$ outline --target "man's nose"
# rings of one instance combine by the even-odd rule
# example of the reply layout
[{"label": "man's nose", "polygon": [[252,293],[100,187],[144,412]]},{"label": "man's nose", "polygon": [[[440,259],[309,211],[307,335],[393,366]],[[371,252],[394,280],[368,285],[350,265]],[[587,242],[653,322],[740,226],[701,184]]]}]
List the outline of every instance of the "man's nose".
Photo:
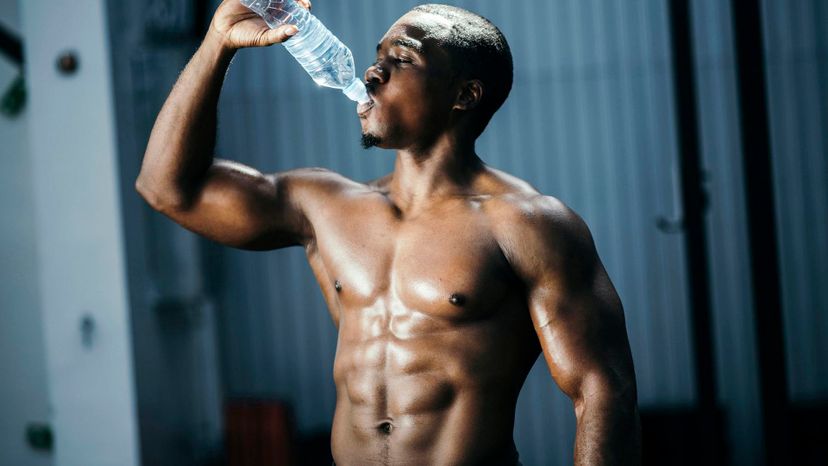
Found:
[{"label": "man's nose", "polygon": [[366,70],[364,78],[366,82],[372,82],[376,84],[381,84],[387,82],[387,73],[382,67],[379,63],[378,63],[371,66]]}]

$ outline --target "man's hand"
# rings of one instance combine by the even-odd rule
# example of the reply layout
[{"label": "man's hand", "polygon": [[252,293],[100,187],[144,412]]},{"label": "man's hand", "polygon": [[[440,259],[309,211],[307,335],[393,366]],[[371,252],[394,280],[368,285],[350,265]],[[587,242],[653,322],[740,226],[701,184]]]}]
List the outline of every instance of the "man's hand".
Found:
[{"label": "man's hand", "polygon": [[[224,0],[215,13],[208,32],[217,36],[225,47],[235,49],[246,47],[262,47],[284,42],[298,31],[294,25],[284,25],[272,30],[260,16],[246,7],[238,0]],[[310,0],[296,0],[298,4],[310,11],[311,5]]]},{"label": "man's hand", "polygon": [[[236,49],[249,46],[265,46],[285,40],[289,35],[284,27],[271,30],[263,20],[236,0],[225,0],[216,11],[207,36],[180,76],[159,114],[148,142],[141,170],[135,184],[136,189],[152,208],[164,214],[184,227],[222,244],[243,249],[272,249],[306,244],[313,239],[313,229],[305,213],[315,209],[336,195],[348,181],[325,170],[302,169],[267,175],[239,163],[214,158],[218,101],[224,78]],[[297,0],[306,8],[310,7],[309,0]]]}]

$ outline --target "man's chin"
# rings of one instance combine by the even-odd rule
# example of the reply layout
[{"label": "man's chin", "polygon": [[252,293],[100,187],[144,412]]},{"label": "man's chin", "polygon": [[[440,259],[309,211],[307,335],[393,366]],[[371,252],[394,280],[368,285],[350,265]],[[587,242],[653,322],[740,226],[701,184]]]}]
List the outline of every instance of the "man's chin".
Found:
[{"label": "man's chin", "polygon": [[364,149],[368,149],[374,147],[380,146],[382,142],[381,138],[375,135],[368,133],[363,133],[361,136],[361,144]]}]

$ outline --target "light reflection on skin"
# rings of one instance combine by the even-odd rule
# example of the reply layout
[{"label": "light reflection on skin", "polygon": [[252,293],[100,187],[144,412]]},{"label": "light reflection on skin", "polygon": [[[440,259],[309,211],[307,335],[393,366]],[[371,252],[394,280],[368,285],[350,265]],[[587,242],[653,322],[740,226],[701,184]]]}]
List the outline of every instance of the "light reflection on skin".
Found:
[{"label": "light reflection on skin", "polygon": [[390,373],[402,373],[415,372],[420,368],[426,364],[417,356],[417,353],[397,344],[393,343],[389,345],[389,355],[388,368]]},{"label": "light reflection on skin", "polygon": [[439,300],[442,295],[442,291],[432,284],[431,281],[421,280],[415,280],[406,284],[407,290],[411,290],[420,299],[430,302],[435,302]]},{"label": "light reflection on skin", "polygon": [[453,22],[439,15],[422,12],[409,13],[400,18],[389,30],[386,34],[386,37],[390,37],[401,30],[404,31],[404,26],[413,26],[423,31],[423,39],[434,39],[438,40],[445,39],[454,26]]},{"label": "light reflection on skin", "polygon": [[378,299],[374,304],[361,310],[359,320],[361,328],[359,334],[363,336],[367,340],[378,338],[387,333],[387,328],[388,314],[382,299]]},{"label": "light reflection on skin", "polygon": [[[348,278],[347,284],[350,292],[362,297],[369,297],[375,291],[372,287],[374,280],[373,276],[369,274],[369,270],[365,267],[355,266],[348,267],[346,266],[341,275]],[[351,262],[355,264],[359,264],[358,260]]]},{"label": "light reflection on skin", "polygon": [[[404,340],[417,336],[423,336],[423,330],[434,326],[436,320],[427,314],[408,308],[398,299],[379,298],[371,305],[360,310],[360,315],[358,320],[363,341],[378,339],[389,334],[397,339]],[[440,296],[432,287],[429,298],[430,300],[437,299],[430,296]]]},{"label": "light reflection on skin", "polygon": [[[423,336],[424,330],[433,326],[435,319],[424,313],[408,307],[403,304],[398,295],[392,279],[391,294],[389,308],[391,316],[389,324],[389,329],[392,335],[401,340],[409,339],[415,336]],[[406,284],[408,288],[417,296],[418,301],[435,302],[440,299],[441,293],[437,287],[433,286],[430,282],[423,280],[415,280]]]},{"label": "light reflection on skin", "polygon": [[361,354],[358,358],[365,363],[366,366],[381,366],[384,361],[385,349],[385,343],[378,340],[373,341],[365,344],[363,349],[360,350]]},{"label": "light reflection on skin", "polygon": [[390,332],[399,339],[403,340],[412,338],[414,336],[423,337],[423,328],[427,328],[428,324],[434,320],[430,317],[415,311],[409,311],[408,313],[392,318],[390,324]]}]

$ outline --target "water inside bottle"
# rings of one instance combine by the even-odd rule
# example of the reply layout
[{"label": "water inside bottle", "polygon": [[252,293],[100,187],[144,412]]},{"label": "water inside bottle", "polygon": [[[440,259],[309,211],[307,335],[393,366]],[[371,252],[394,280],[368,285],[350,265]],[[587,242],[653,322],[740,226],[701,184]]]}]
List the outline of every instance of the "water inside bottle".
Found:
[{"label": "water inside bottle", "polygon": [[283,43],[285,47],[303,67],[318,85],[342,90],[352,100],[363,103],[370,100],[364,85],[356,75],[352,52],[315,17],[293,0],[274,1],[270,0],[239,0],[246,6],[261,16],[272,29],[285,24],[297,25],[298,32]]}]

